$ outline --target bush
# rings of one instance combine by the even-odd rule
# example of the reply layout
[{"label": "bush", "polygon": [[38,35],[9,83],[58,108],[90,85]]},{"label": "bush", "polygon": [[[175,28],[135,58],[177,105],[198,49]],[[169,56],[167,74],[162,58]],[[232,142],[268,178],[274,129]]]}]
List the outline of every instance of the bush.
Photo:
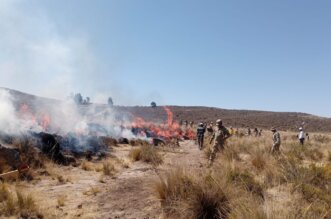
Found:
[{"label": "bush", "polygon": [[162,156],[161,156],[156,148],[150,145],[144,145],[137,148],[133,148],[135,149],[130,150],[129,155],[128,155],[131,160],[135,161],[139,161],[139,160],[143,161],[147,163],[150,163],[154,165],[158,165],[163,163],[163,161]]},{"label": "bush", "polygon": [[0,217],[3,216],[16,216],[20,215],[19,219],[20,218],[32,218],[39,217],[41,216],[38,210],[34,200],[31,194],[27,195],[25,195],[19,191],[17,189],[16,191],[16,195],[9,190],[8,185],[1,183],[0,188]]},{"label": "bush", "polygon": [[114,163],[112,163],[108,161],[109,162],[104,162],[103,165],[103,170],[102,168],[104,175],[109,176],[113,176],[115,173],[116,172],[115,167],[113,164]]},{"label": "bush", "polygon": [[219,184],[211,180],[206,183],[188,174],[181,169],[177,169],[166,173],[163,177],[161,176],[159,181],[155,185],[156,193],[158,198],[161,202],[161,205],[167,217],[190,218],[194,218],[198,219],[203,218],[227,218],[230,212],[231,212],[229,199]]},{"label": "bush", "polygon": [[131,160],[134,161],[139,161],[141,158],[141,151],[142,151],[140,147],[139,148],[135,148],[131,149],[128,155]]},{"label": "bush", "polygon": [[93,167],[92,163],[84,160],[83,162],[82,160],[81,167],[82,169],[86,171],[94,171],[94,167]]},{"label": "bush", "polygon": [[10,196],[11,195],[7,184],[5,183],[0,183],[0,203],[7,200]]}]

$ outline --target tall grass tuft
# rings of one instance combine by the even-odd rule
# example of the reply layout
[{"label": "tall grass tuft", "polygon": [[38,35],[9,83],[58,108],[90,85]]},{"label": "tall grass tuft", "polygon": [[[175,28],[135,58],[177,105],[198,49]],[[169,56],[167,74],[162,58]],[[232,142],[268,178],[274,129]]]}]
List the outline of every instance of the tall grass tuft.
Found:
[{"label": "tall grass tuft", "polygon": [[163,159],[159,152],[156,148],[152,146],[147,144],[148,145],[143,145],[138,148],[135,148],[131,149],[128,156],[133,161],[139,161],[139,160],[143,161],[147,163],[150,163],[154,165],[158,165],[163,163]]},{"label": "tall grass tuft", "polygon": [[155,187],[157,198],[161,201],[161,205],[167,217],[190,218],[227,218],[230,212],[231,212],[229,200],[222,187],[218,184],[211,180],[207,182],[202,181],[186,172],[182,169],[178,169],[168,172],[159,178],[161,179],[155,183]]}]

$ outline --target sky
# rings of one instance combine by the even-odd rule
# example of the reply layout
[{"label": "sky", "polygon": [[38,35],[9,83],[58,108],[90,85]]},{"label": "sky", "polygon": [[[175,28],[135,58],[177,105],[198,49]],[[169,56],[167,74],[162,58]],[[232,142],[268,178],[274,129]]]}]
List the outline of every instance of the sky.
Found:
[{"label": "sky", "polygon": [[331,118],[331,103],[329,96],[331,92],[331,1],[289,0],[268,1],[262,0],[205,0],[83,0],[0,0],[0,87],[6,87],[41,96],[64,99],[72,93],[80,92],[84,96],[89,96],[93,102],[105,103],[110,95],[117,105],[149,105],[151,101],[164,105],[207,106],[231,109],[250,109],[255,110],[304,112]]}]

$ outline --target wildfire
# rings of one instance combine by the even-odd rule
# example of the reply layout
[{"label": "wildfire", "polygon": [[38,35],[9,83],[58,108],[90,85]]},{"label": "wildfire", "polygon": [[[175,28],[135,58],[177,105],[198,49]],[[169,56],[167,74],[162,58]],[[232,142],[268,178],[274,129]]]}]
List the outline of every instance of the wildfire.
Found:
[{"label": "wildfire", "polygon": [[[129,131],[131,129],[132,134],[139,138],[154,137],[160,137],[166,139],[176,138],[185,139],[195,139],[195,134],[192,129],[188,128],[184,129],[176,122],[173,119],[173,113],[168,106],[163,107],[167,115],[167,119],[164,123],[160,123],[146,122],[143,118],[139,117],[135,117],[131,123],[125,125],[119,121],[111,124],[113,127],[118,126],[121,130],[125,129]],[[22,104],[19,109],[19,116],[30,123],[32,127],[37,127],[41,128],[45,132],[55,132],[55,126],[57,133],[60,129],[60,128],[55,121],[53,121],[51,117],[48,113],[44,112],[33,112],[27,104]],[[95,132],[91,129],[89,130],[89,125],[85,123],[84,124],[80,122],[76,126],[76,130],[71,130],[80,136],[83,135],[90,135]],[[103,127],[102,123],[94,125],[94,127]]]},{"label": "wildfire", "polygon": [[51,123],[51,117],[46,113],[36,113],[34,114],[30,108],[29,105],[25,104],[22,104],[19,109],[19,113],[18,115],[21,119],[25,121],[29,121],[31,127],[36,127],[40,126],[44,132],[48,130]]},{"label": "wildfire", "polygon": [[48,129],[51,122],[51,119],[49,115],[47,114],[42,114],[41,116],[41,120],[40,125],[42,126],[44,130],[47,130]]},{"label": "wildfire", "polygon": [[166,138],[167,139],[174,138],[178,138],[195,139],[195,134],[193,130],[191,129],[182,130],[181,126],[177,123],[178,122],[173,121],[173,113],[170,109],[169,107],[165,106],[162,108],[166,111],[167,115],[167,120],[165,124],[157,124],[149,122],[147,122],[143,119],[139,117],[135,117],[134,121],[132,124],[133,130],[134,128],[134,133],[138,136],[147,131],[148,131],[152,132],[155,136],[160,137]]}]

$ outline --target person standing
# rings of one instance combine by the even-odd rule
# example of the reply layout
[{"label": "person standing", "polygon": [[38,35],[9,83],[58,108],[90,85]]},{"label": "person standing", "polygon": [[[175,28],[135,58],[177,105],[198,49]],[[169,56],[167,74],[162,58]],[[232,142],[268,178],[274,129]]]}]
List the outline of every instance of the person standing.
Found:
[{"label": "person standing", "polygon": [[232,126],[231,126],[229,130],[230,135],[234,135],[234,130]]},{"label": "person standing", "polygon": [[258,137],[258,129],[256,128],[254,128],[254,133],[255,137]]},{"label": "person standing", "polygon": [[199,149],[202,150],[204,142],[204,138],[205,130],[206,130],[203,123],[200,123],[197,129],[197,137]]},{"label": "person standing", "polygon": [[248,126],[247,133],[248,134],[246,135],[251,136],[251,130]]},{"label": "person standing", "polygon": [[299,130],[299,136],[298,134],[299,143],[302,145],[304,145],[305,138],[305,134],[302,127],[300,127]]},{"label": "person standing", "polygon": [[274,128],[271,129],[271,130],[273,134],[273,145],[271,151],[272,153],[279,152],[279,149],[281,144],[281,140],[279,132],[276,132],[278,131]]},{"label": "person standing", "polygon": [[224,149],[224,145],[226,140],[231,136],[228,130],[224,127],[221,119],[218,119],[216,122],[216,129],[210,141],[211,144],[214,141],[211,151],[211,153],[209,159],[209,166],[211,166],[216,156],[216,153],[219,151],[223,151]]}]

